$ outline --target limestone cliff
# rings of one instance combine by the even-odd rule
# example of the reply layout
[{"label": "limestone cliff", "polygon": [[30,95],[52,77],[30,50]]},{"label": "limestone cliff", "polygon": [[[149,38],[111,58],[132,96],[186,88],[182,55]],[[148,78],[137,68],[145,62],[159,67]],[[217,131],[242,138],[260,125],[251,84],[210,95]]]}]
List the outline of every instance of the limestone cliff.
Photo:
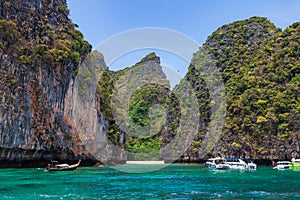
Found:
[{"label": "limestone cliff", "polygon": [[[223,26],[218,29],[209,37],[199,52],[195,54],[193,60],[186,77],[194,86],[199,102],[199,108],[202,116],[199,135],[206,134],[210,121],[213,102],[205,84],[203,76],[198,69],[204,65],[205,57],[209,56],[211,61],[220,72],[226,91],[226,115],[224,127],[219,141],[215,141],[214,151],[207,152],[209,156],[221,154],[227,157],[249,157],[262,160],[283,159],[290,159],[294,157],[299,157],[300,153],[299,139],[300,135],[299,122],[300,113],[299,94],[299,54],[300,50],[299,23],[295,23],[283,31],[275,27],[275,25],[265,18],[259,17],[253,17],[248,19],[231,23]],[[202,142],[202,138],[196,138],[182,159],[188,161],[197,161],[199,157],[199,151]]]},{"label": "limestone cliff", "polygon": [[[299,106],[300,69],[299,59],[300,51],[299,22],[282,31],[265,18],[255,17],[223,26],[213,33],[194,56],[184,80],[172,92],[161,68],[159,59],[153,52],[133,66],[117,72],[110,72],[104,62],[103,56],[97,52],[90,53],[92,48],[68,17],[68,10],[65,0],[0,0],[0,167],[44,166],[51,159],[69,160],[96,158],[105,163],[124,161],[128,158],[135,159],[141,158],[173,160],[180,157],[178,161],[189,162],[197,162],[203,158],[201,150],[207,134],[215,126],[211,122],[213,106],[216,102],[211,94],[200,70],[208,57],[218,70],[226,90],[226,114],[224,128],[206,155],[222,153],[226,156],[249,157],[256,159],[289,159],[300,155],[299,135],[300,104]],[[184,140],[192,146],[180,149],[181,157],[170,146],[170,154],[162,152],[146,158],[144,153],[155,152],[166,146],[180,134],[185,136]],[[197,99],[187,99],[188,108],[180,107],[177,95],[185,96],[189,91],[184,86],[185,81],[190,84]],[[185,121],[198,128],[198,132],[190,136],[185,133],[190,127],[180,129],[179,122],[186,115]],[[195,120],[189,120],[188,115],[193,115],[188,110],[193,102],[198,102],[200,117],[195,114]],[[162,117],[153,119],[154,114]],[[176,140],[174,144],[182,144]],[[152,127],[158,128],[151,132]],[[126,156],[125,149],[130,153]]]},{"label": "limestone cliff", "polygon": [[0,0],[0,111],[0,158],[2,165],[11,161],[22,163],[33,161],[40,161],[54,159],[72,160],[76,158],[78,149],[76,143],[78,142],[75,136],[72,114],[73,104],[73,85],[80,63],[90,51],[91,47],[83,38],[82,34],[76,30],[68,17],[68,11],[65,0]]},{"label": "limestone cliff", "polygon": [[[166,104],[170,90],[170,85],[160,63],[160,58],[154,53],[150,53],[139,62],[132,66],[116,72],[107,71],[103,73],[102,80],[99,85],[98,90],[100,97],[100,107],[101,111],[108,120],[109,124],[108,138],[114,147],[112,157],[116,160],[122,161],[127,159],[132,160],[145,160],[160,159],[161,156],[159,152],[160,146],[158,133],[162,127],[164,123]],[[127,150],[125,154],[125,149]]]}]

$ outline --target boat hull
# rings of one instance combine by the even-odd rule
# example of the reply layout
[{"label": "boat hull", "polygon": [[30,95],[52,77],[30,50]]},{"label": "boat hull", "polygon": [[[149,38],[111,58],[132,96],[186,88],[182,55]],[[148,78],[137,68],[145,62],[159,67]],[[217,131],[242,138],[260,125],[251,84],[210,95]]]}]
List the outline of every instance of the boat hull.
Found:
[{"label": "boat hull", "polygon": [[50,165],[50,164],[47,166],[46,171],[73,171],[77,169],[77,168],[80,164],[81,160],[80,159],[78,163],[73,165],[63,164],[54,164]]},{"label": "boat hull", "polygon": [[240,159],[228,159],[228,161],[226,162],[229,166],[230,169],[237,170],[256,170],[257,166],[256,164],[251,161],[252,162],[246,163],[244,160]]},{"label": "boat hull", "polygon": [[207,161],[206,164],[209,169],[218,170],[225,170],[229,169],[229,165],[227,164],[225,159],[218,157],[216,158],[212,158]]},{"label": "boat hull", "polygon": [[208,166],[209,169],[216,170],[226,170],[230,168],[227,166]]},{"label": "boat hull", "polygon": [[48,168],[47,171],[73,171],[77,169],[77,167],[73,167],[71,168],[59,168],[61,169],[55,168]]}]

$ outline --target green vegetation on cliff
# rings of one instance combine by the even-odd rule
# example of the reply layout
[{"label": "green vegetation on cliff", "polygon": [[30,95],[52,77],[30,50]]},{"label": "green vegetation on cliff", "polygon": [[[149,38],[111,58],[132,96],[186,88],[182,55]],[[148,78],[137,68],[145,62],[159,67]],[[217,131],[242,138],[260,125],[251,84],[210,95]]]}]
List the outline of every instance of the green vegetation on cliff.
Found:
[{"label": "green vegetation on cliff", "polygon": [[[200,119],[189,123],[199,123],[198,135],[196,134],[191,146],[182,157],[191,161],[196,161],[203,152],[200,152],[206,135],[211,127],[212,104],[216,103],[209,90],[207,76],[201,69],[212,64],[216,67],[220,74],[226,91],[226,115],[221,137],[216,143],[213,150],[206,153],[213,154],[221,152],[228,156],[264,158],[288,158],[299,155],[300,105],[299,95],[300,77],[300,65],[299,61],[300,49],[300,23],[295,23],[283,31],[275,27],[275,25],[265,18],[256,17],[225,25],[216,30],[194,56],[184,80],[170,92],[167,88],[151,85],[145,85],[141,88],[134,88],[135,92],[128,101],[129,114],[131,122],[136,124],[140,128],[148,126],[151,122],[150,108],[155,104],[161,105],[166,112],[163,116],[165,120],[157,135],[153,135],[149,132],[150,138],[145,138],[130,134],[130,131],[138,131],[134,129],[121,131],[109,109],[109,114],[105,114],[111,122],[109,136],[114,142],[122,133],[126,135],[126,149],[132,152],[139,153],[152,152],[166,146],[179,134],[186,134],[184,130],[179,130],[182,115],[186,112],[179,104],[178,95],[183,95],[182,88],[186,80],[192,86],[199,105]],[[112,84],[117,84],[119,78],[138,65],[149,62],[157,62],[155,54],[150,54],[134,66],[114,73],[110,72],[105,73],[102,84],[102,96],[104,97],[102,111],[104,113],[108,113],[109,101],[114,94]],[[132,85],[135,79],[128,76],[127,84]],[[188,106],[193,102],[187,102]],[[140,79],[144,77],[139,74]]]},{"label": "green vegetation on cliff", "polygon": [[[75,29],[74,24],[65,16],[68,16],[68,10],[61,2],[57,2],[60,12],[56,13],[59,20],[54,21],[45,16],[53,14],[57,11],[52,10],[54,3],[44,0],[40,3],[45,6],[49,6],[49,9],[44,9],[44,15],[38,14],[33,10],[24,12],[25,5],[23,8],[21,3],[14,8],[13,8],[13,4],[18,5],[18,0],[15,0],[14,3],[10,2],[5,2],[3,12],[11,10],[9,9],[15,9],[20,13],[18,17],[11,16],[11,13],[6,13],[6,17],[10,17],[13,19],[5,19],[1,18],[0,22],[1,40],[0,48],[5,52],[12,54],[17,54],[20,64],[34,65],[34,64],[43,60],[43,64],[47,64],[49,66],[53,66],[57,63],[62,63],[71,60],[78,66],[81,60],[86,54],[90,52],[91,48],[90,44],[84,40],[81,32]],[[32,29],[34,25],[36,28]]]},{"label": "green vegetation on cliff", "polygon": [[[214,125],[211,121],[213,105],[218,103],[209,90],[209,81],[201,69],[206,66],[214,64],[220,73],[226,92],[226,114],[224,127],[221,136],[213,150],[206,153],[215,154],[221,152],[228,156],[283,159],[300,156],[299,134],[300,126],[300,23],[295,23],[283,31],[275,27],[268,19],[255,17],[225,25],[216,30],[194,56],[185,78],[172,91],[160,64],[160,59],[152,52],[135,65],[116,72],[107,71],[102,55],[96,52],[88,55],[92,48],[68,17],[68,11],[65,0],[24,1],[20,0],[8,0],[1,3],[0,10],[0,130],[1,142],[0,147],[4,153],[13,155],[14,149],[26,152],[32,151],[32,155],[17,153],[34,160],[61,155],[63,159],[70,155],[74,156],[74,144],[80,139],[73,137],[76,130],[72,121],[72,84],[78,72],[80,63],[86,58],[87,62],[91,61],[91,68],[87,68],[77,77],[83,81],[78,92],[85,96],[90,83],[97,80],[88,78],[94,73],[102,74],[97,87],[96,104],[101,111],[97,113],[100,121],[104,117],[108,122],[108,133],[104,125],[102,138],[107,137],[113,144],[129,151],[128,159],[159,159],[163,156],[159,150],[175,140],[174,144],[180,146],[181,142],[176,140],[176,136],[188,135],[187,141],[192,140],[191,145],[182,156],[185,161],[198,161],[207,134]],[[193,107],[194,99],[199,107],[200,116],[196,115],[196,119],[188,121],[189,109]],[[197,99],[187,98],[183,107],[180,97],[187,96],[190,91],[184,86],[188,81]],[[187,127],[181,125],[184,118],[190,127],[199,126],[198,132],[190,138]],[[91,70],[94,65],[99,67]]]},{"label": "green vegetation on cliff", "polygon": [[[166,107],[166,98],[168,97],[169,89],[169,84],[165,76],[162,71],[159,58],[154,53],[150,53],[135,65],[116,72],[111,72],[107,71],[102,74],[102,78],[100,79],[98,89],[100,96],[100,109],[109,122],[109,130],[108,137],[115,145],[124,146],[129,152],[136,153],[146,153],[158,151],[160,149],[160,145],[157,134],[163,126]],[[159,159],[154,154],[151,159]],[[125,137],[126,143],[124,144],[122,140]],[[121,125],[123,120],[125,124]],[[130,159],[139,159],[135,157]]]},{"label": "green vegetation on cliff", "polygon": [[[285,30],[281,31],[265,18],[254,17],[249,19],[222,26],[210,36],[202,48],[205,49],[206,54],[210,55],[212,60],[221,73],[225,86],[227,99],[227,111],[223,135],[221,141],[223,147],[215,148],[215,153],[219,151],[224,153],[228,156],[247,156],[277,158],[291,157],[292,153],[296,154],[298,144],[293,141],[299,141],[299,119],[300,115],[299,110],[300,103],[299,98],[299,74],[300,70],[299,59],[299,50],[300,40],[299,23],[294,24]],[[200,76],[195,73],[195,65],[197,65],[203,56],[200,51],[194,56],[193,63],[190,67],[186,77],[194,83],[198,81],[196,88],[198,98],[205,102],[205,84],[203,84]],[[203,112],[203,107],[199,107],[204,116],[206,116],[211,107],[207,107]],[[209,106],[209,99],[205,103]]]},{"label": "green vegetation on cliff", "polygon": [[[24,159],[29,159],[36,160],[54,156],[65,159],[69,156],[74,156],[74,145],[77,141],[73,140],[72,133],[74,126],[71,119],[69,110],[71,106],[68,96],[72,92],[69,92],[81,62],[91,50],[91,45],[84,38],[81,32],[75,29],[75,26],[68,17],[68,11],[65,0],[25,0],[6,0],[0,2],[0,115],[0,137],[2,138],[0,142],[1,152],[3,151],[4,159],[8,156]],[[20,151],[25,153],[13,153]],[[29,149],[33,151],[25,151]]]}]

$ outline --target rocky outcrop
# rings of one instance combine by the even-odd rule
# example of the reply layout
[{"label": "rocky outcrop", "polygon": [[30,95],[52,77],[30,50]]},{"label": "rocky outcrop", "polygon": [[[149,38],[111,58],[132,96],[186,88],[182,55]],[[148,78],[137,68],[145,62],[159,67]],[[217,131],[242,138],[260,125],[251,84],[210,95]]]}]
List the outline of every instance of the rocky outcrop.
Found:
[{"label": "rocky outcrop", "polygon": [[72,115],[73,103],[73,84],[80,63],[91,49],[90,45],[84,40],[82,34],[74,28],[74,26],[68,18],[68,12],[65,1],[57,0],[0,0],[0,7],[1,18],[0,23],[1,38],[0,59],[0,131],[0,158],[4,163],[12,161],[17,162],[51,160],[51,159],[72,160],[78,157],[76,144],[80,140],[75,135]]},{"label": "rocky outcrop", "polygon": [[[256,159],[287,159],[300,156],[299,131],[300,108],[299,101],[299,65],[300,45],[299,34],[300,26],[297,22],[283,32],[265,18],[256,17],[223,26],[211,35],[200,51],[195,54],[185,79],[170,93],[169,84],[161,68],[159,58],[153,53],[147,56],[134,66],[117,72],[110,72],[106,66],[102,55],[97,52],[90,53],[91,47],[80,32],[76,30],[69,18],[65,0],[0,0],[0,167],[21,167],[44,166],[50,159],[69,160],[81,159],[90,160],[89,164],[94,163],[96,159],[108,164],[122,162],[128,158],[125,149],[132,153],[131,158],[135,157],[135,153],[148,153],[166,147],[172,140],[176,147],[171,146],[158,155],[149,155],[156,160],[159,156],[167,160],[173,160],[179,157],[178,162],[200,162],[203,157],[202,147],[207,143],[205,155],[210,156],[220,153],[226,156],[249,157]],[[208,132],[213,129],[211,110],[216,101],[209,91],[207,83],[199,70],[207,57],[214,63],[221,75],[225,85],[227,106],[225,124],[220,136],[214,143],[205,141]],[[148,114],[157,113],[166,118],[164,126],[158,118],[153,125],[158,128],[157,135],[151,135],[147,128],[151,123]],[[179,100],[175,95],[188,96],[191,92],[183,85],[186,80],[193,88],[197,99],[187,99],[186,106],[179,108]],[[189,136],[186,131],[190,129],[188,125],[198,127],[198,132]],[[198,110],[190,105],[198,101],[200,116],[187,110]],[[135,133],[144,131],[148,134],[138,138]],[[177,133],[183,135],[183,141],[176,140]],[[191,147],[176,148],[186,143],[191,143]],[[162,104],[168,113],[159,113],[165,109],[155,104]],[[179,124],[182,117],[187,123],[183,126]],[[139,126],[124,127],[133,122]],[[124,108],[130,117],[131,121],[124,114]],[[189,115],[193,115],[196,119],[190,121]],[[154,95],[155,91],[164,96]],[[148,65],[144,68],[138,68],[142,65]],[[215,92],[225,93],[219,89]]]},{"label": "rocky outcrop", "polygon": [[[159,152],[160,147],[158,134],[164,122],[164,118],[165,113],[164,106],[166,106],[167,97],[170,90],[170,84],[165,75],[160,64],[160,58],[154,53],[150,53],[139,62],[132,66],[119,71],[113,72],[105,71],[102,77],[103,81],[99,83],[98,92],[100,95],[100,108],[106,119],[108,119],[109,125],[108,137],[112,151],[112,157],[114,162],[119,162],[127,159],[132,160],[145,160],[158,159],[162,156]],[[156,116],[151,116],[151,112],[161,116],[162,120]]]},{"label": "rocky outcrop", "polygon": [[[202,74],[198,70],[204,63],[205,57],[209,56],[211,61],[219,71],[222,77],[226,91],[226,117],[223,129],[220,136],[220,140],[216,140],[212,151],[207,152],[207,156],[213,156],[222,155],[228,157],[248,157],[260,160],[287,159],[300,156],[299,145],[300,134],[299,123],[300,112],[299,101],[299,66],[299,23],[295,23],[283,31],[279,30],[267,18],[253,17],[246,20],[239,21],[223,26],[214,32],[207,40],[199,52],[195,54],[193,60],[186,77],[195,87],[195,91],[199,100],[201,116],[199,135],[205,135],[211,119],[211,108],[213,104]],[[183,157],[181,161],[196,161],[201,158],[199,150],[201,146],[202,138],[198,137]]]}]

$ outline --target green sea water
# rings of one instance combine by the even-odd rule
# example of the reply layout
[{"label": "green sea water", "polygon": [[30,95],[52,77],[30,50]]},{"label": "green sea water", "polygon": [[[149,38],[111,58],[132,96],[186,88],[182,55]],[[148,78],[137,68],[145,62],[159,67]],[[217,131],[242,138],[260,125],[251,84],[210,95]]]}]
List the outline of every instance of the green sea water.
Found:
[{"label": "green sea water", "polygon": [[81,167],[72,172],[46,172],[42,169],[0,169],[0,199],[20,199],[24,200],[31,199],[154,199],[242,199],[300,199],[300,171],[278,171],[274,170],[270,167],[260,167],[255,171],[212,171],[207,169],[202,165],[181,165],[173,164],[159,170],[145,173],[126,173],[118,170],[137,171],[141,168],[148,168],[148,166],[119,166],[115,169],[107,167]]}]

